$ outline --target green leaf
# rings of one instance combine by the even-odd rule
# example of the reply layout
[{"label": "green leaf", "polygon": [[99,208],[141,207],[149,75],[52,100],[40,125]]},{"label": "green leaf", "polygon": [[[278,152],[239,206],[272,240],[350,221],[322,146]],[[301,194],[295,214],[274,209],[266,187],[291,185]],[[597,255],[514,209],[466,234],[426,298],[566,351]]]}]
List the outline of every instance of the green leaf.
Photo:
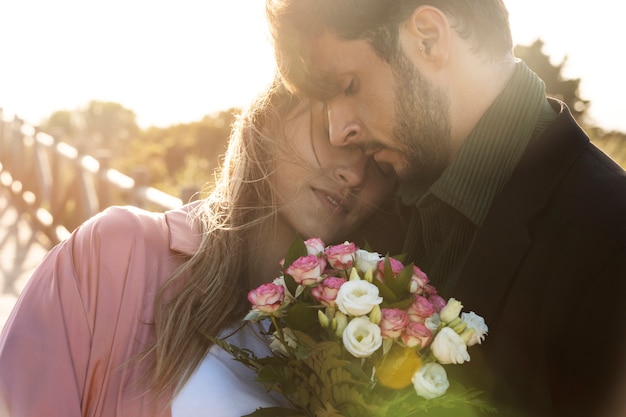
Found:
[{"label": "green leaf", "polygon": [[395,291],[399,298],[403,298],[409,294],[410,286],[410,282],[413,275],[413,263],[405,266],[396,277],[395,282],[396,286]]},{"label": "green leaf", "polygon": [[243,320],[246,321],[257,321],[261,318],[261,314],[259,311],[255,310],[250,310]]},{"label": "green leaf", "polygon": [[285,284],[290,294],[294,295],[296,293],[298,286],[297,282],[295,280],[292,276],[288,274],[283,274]]},{"label": "green leaf", "polygon": [[293,374],[289,368],[284,366],[281,361],[273,361],[268,363],[267,363],[259,370],[255,379],[258,382],[262,384],[267,388],[283,393],[285,395],[289,395],[293,390],[295,388],[293,382]]},{"label": "green leaf", "polygon": [[292,242],[285,256],[285,260],[284,267],[285,269],[293,263],[294,261],[303,256],[307,256],[308,252],[304,241],[300,236],[296,236]]},{"label": "green leaf", "polygon": [[311,303],[298,302],[300,303],[291,304],[287,309],[284,319],[288,326],[291,330],[309,331],[317,322],[317,309],[312,307]]},{"label": "green leaf", "polygon": [[397,275],[394,274],[391,265],[390,258],[385,255],[384,265],[383,280],[386,286],[390,289],[393,294],[393,297],[386,297],[383,295],[387,303],[394,303],[399,300],[406,298],[409,293],[409,286],[413,271],[413,264],[406,265]]},{"label": "green leaf", "polygon": [[397,301],[396,298],[395,294],[392,290],[385,282],[380,280],[381,279],[374,278],[372,281],[373,284],[378,287],[380,294],[383,298],[385,303],[391,303]]},{"label": "green leaf", "polygon": [[247,367],[255,371],[259,371],[262,367],[262,362],[264,359],[257,358],[253,351],[244,348],[240,348],[237,346],[229,343],[222,339],[208,337],[211,341],[231,355],[236,360],[240,362]]}]

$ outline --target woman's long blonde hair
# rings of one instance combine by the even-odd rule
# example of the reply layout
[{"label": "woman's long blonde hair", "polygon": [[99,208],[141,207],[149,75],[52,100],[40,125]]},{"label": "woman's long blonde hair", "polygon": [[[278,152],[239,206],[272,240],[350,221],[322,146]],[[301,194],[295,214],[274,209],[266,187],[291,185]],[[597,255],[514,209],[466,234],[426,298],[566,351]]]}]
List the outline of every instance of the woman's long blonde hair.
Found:
[{"label": "woman's long blonde hair", "polygon": [[154,324],[156,332],[156,341],[146,352],[151,364],[147,376],[152,379],[152,390],[158,395],[174,391],[185,383],[212,345],[207,337],[215,337],[230,324],[242,318],[247,309],[246,294],[249,289],[247,269],[258,257],[254,248],[260,247],[262,239],[272,233],[276,215],[272,182],[268,180],[274,167],[274,156],[284,140],[282,129],[284,119],[303,103],[289,93],[277,80],[239,116],[233,127],[222,169],[216,180],[215,188],[191,215],[202,231],[201,243],[195,254],[176,271],[159,293],[155,302]]}]

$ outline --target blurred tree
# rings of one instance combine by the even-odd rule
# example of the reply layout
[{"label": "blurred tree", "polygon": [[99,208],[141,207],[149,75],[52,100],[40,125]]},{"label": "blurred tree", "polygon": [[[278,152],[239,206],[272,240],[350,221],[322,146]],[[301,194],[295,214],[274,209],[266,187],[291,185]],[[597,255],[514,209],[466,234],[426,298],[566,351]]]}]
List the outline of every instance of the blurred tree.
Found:
[{"label": "blurred tree", "polygon": [[544,42],[538,39],[531,45],[527,46],[517,45],[514,49],[514,55],[526,62],[528,66],[540,76],[545,82],[548,95],[559,99],[565,102],[568,106],[573,115],[579,123],[583,124],[590,102],[579,97],[579,89],[580,79],[563,79],[562,72],[567,60],[567,56],[557,65],[552,64],[549,56],[543,53]]},{"label": "blurred tree", "polygon": [[113,102],[91,101],[79,112],[82,116],[83,130],[82,130],[90,146],[98,146],[112,149],[118,152],[122,151],[126,143],[130,138],[135,136],[139,131],[136,121],[136,117],[134,112],[124,107],[120,104]]},{"label": "blurred tree", "polygon": [[63,110],[54,112],[42,124],[39,128],[60,140],[66,141],[74,146],[81,148],[84,152],[88,153],[96,149],[106,148],[113,151],[114,155],[124,154],[127,142],[139,133],[135,113],[118,103],[97,101],[93,100],[83,107],[73,111]]},{"label": "blurred tree", "polygon": [[59,140],[67,142],[71,142],[77,135],[79,129],[75,119],[76,117],[73,112],[66,110],[60,110],[53,112],[40,127],[40,129],[50,134]]},{"label": "blurred tree", "polygon": [[218,168],[223,153],[225,152],[233,121],[239,109],[231,109],[213,115],[205,116],[201,121],[184,124],[178,124],[163,128],[154,126],[140,132],[129,141],[127,151],[113,162],[114,166],[122,172],[131,172],[136,166],[143,166],[148,168],[152,185],[164,191],[174,195],[179,195],[181,187],[198,188],[208,187],[212,183],[214,171]]}]

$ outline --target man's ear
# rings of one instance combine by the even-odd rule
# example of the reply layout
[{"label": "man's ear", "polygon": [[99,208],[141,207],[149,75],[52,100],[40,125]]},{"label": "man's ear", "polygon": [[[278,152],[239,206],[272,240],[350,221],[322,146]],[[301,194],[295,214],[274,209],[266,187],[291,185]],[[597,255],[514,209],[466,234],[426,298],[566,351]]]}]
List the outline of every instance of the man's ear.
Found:
[{"label": "man's ear", "polygon": [[406,29],[409,41],[405,46],[410,49],[408,51],[410,55],[434,64],[438,67],[443,65],[447,62],[450,48],[451,36],[451,31],[450,22],[446,14],[436,7],[430,6],[420,6],[415,9],[406,23]]}]

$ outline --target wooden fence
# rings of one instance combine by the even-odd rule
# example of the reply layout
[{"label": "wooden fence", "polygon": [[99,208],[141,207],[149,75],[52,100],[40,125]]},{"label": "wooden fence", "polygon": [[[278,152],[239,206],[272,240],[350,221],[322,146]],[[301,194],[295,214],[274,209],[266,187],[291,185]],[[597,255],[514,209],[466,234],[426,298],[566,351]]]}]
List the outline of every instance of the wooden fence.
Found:
[{"label": "wooden fence", "polygon": [[9,189],[17,207],[31,215],[34,227],[44,232],[54,244],[66,238],[73,229],[87,219],[112,204],[130,204],[148,209],[161,211],[179,207],[193,195],[193,190],[185,190],[180,198],[168,194],[148,185],[147,170],[138,169],[131,177],[109,167],[110,158],[107,154],[87,155],[66,143],[62,142],[15,117],[5,119],[0,108],[0,186]]}]

